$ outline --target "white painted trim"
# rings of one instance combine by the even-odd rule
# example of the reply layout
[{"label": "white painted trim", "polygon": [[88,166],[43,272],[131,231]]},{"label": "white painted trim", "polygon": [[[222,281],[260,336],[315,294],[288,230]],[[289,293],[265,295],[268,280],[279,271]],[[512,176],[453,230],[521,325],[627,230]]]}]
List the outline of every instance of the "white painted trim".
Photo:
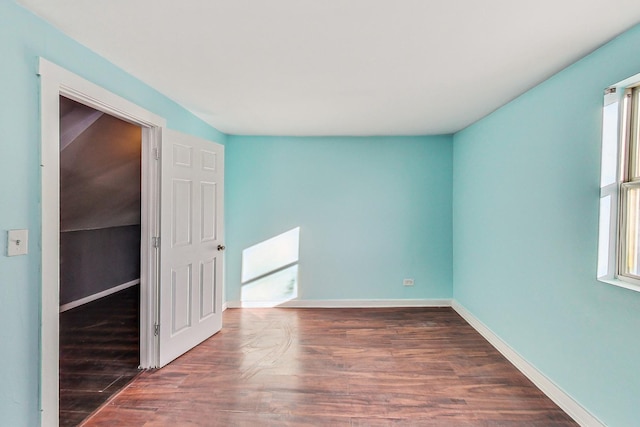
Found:
[{"label": "white painted trim", "polygon": [[46,77],[51,83],[57,83],[59,94],[98,110],[143,127],[166,127],[166,119],[151,112],[71,72],[43,58],[40,58],[38,75]]},{"label": "white painted trim", "polygon": [[103,291],[99,292],[77,300],[64,304],[60,306],[60,313],[77,307],[99,299],[113,294],[120,291],[136,285],[140,283],[140,279],[135,279],[135,280],[121,284]]},{"label": "white painted trim", "polygon": [[342,300],[296,300],[298,299],[284,302],[279,301],[275,302],[253,302],[231,301],[227,302],[228,308],[265,308],[269,307],[288,308],[373,308],[396,307],[450,307],[452,303],[452,299],[354,299],[350,300],[346,299]]},{"label": "white painted trim", "polygon": [[454,300],[452,306],[455,311],[516,367],[521,372],[528,378],[544,393],[579,424],[586,427],[603,427],[606,425],[600,421],[577,402],[568,394],[550,380],[546,376],[519,354],[464,307]]},{"label": "white painted trim", "polygon": [[140,364],[142,368],[156,367],[157,361],[157,341],[153,333],[153,326],[156,321],[158,306],[157,272],[158,266],[157,253],[151,246],[151,239],[158,231],[158,166],[153,157],[153,150],[158,147],[161,128],[166,126],[166,120],[125,99],[118,96],[40,57],[38,74],[40,79],[41,161],[42,257],[41,284],[40,350],[41,354],[40,389],[41,426],[58,426],[59,388],[59,252],[59,153],[60,149],[59,126],[59,95],[64,96],[134,124],[142,127],[142,172],[141,277],[141,299]]},{"label": "white painted trim", "polygon": [[41,212],[42,218],[41,241],[41,314],[40,349],[41,365],[40,392],[41,426],[58,426],[59,372],[59,205],[59,118],[59,93],[60,79],[45,73],[40,80],[41,138]]},{"label": "white painted trim", "polygon": [[621,280],[617,278],[611,279],[602,278],[598,278],[599,281],[602,282],[623,288],[634,291],[640,292],[640,284],[636,284],[634,279],[625,277],[625,281]]}]

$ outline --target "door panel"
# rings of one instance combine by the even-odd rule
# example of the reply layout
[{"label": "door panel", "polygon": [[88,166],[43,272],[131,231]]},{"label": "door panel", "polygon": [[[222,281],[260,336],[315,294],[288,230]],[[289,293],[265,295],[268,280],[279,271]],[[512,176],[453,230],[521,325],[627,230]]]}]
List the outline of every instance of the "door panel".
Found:
[{"label": "door panel", "polygon": [[191,232],[193,225],[191,211],[192,203],[192,182],[188,180],[173,179],[173,201],[171,206],[173,222],[171,231],[173,246],[182,246],[191,244]]},{"label": "door panel", "polygon": [[172,316],[171,318],[172,334],[175,334],[191,326],[191,289],[192,269],[190,264],[185,266],[179,266],[174,270],[172,270],[171,299]]},{"label": "door panel", "polygon": [[202,270],[201,275],[200,291],[201,293],[201,301],[200,318],[201,320],[215,313],[215,305],[216,301],[215,294],[216,264],[217,260],[214,258],[201,263]]},{"label": "door panel", "polygon": [[216,183],[203,182],[201,185],[202,209],[201,211],[202,225],[201,241],[203,242],[216,239],[216,213],[217,209],[216,204],[216,199],[217,187]]},{"label": "door panel", "polygon": [[218,245],[223,245],[223,210],[224,146],[194,137],[163,129],[161,148],[161,229],[160,252],[160,316],[159,365],[163,366],[220,330],[222,325],[222,252],[218,251]]}]

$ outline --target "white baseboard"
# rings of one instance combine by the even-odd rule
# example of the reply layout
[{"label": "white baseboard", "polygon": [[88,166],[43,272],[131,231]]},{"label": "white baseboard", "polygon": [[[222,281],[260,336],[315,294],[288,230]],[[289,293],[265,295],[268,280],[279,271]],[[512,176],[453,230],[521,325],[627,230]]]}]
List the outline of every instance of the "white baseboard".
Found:
[{"label": "white baseboard", "polygon": [[59,311],[63,312],[87,303],[94,301],[98,299],[112,294],[138,284],[140,283],[140,279],[135,279],[135,280],[113,287],[101,292],[88,296],[72,302],[61,305]]},{"label": "white baseboard", "polygon": [[267,308],[271,307],[286,308],[373,308],[396,307],[450,307],[452,303],[452,299],[390,299],[386,300],[380,299],[363,300],[365,299],[349,300],[301,300],[297,299],[284,302],[256,302],[228,301],[226,304],[228,308]]},{"label": "white baseboard", "polygon": [[453,301],[452,306],[455,311],[462,317],[520,371],[528,378],[544,393],[579,424],[585,427],[604,427],[605,425],[583,407],[536,368],[514,350],[472,314],[465,308],[456,301]]}]

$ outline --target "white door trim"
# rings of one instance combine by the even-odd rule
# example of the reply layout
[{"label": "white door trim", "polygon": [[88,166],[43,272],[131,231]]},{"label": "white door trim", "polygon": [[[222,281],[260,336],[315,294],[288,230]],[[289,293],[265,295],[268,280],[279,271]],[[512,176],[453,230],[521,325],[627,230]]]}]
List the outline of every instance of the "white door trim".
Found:
[{"label": "white door trim", "polygon": [[159,172],[154,152],[158,147],[162,128],[166,126],[166,120],[125,99],[118,96],[40,57],[39,61],[41,124],[41,212],[42,218],[41,243],[42,247],[41,314],[40,349],[41,355],[40,390],[41,426],[57,426],[59,403],[59,240],[59,95],[64,96],[124,120],[142,127],[142,150],[141,299],[140,360],[142,369],[157,366],[157,340],[153,332],[153,325],[157,322],[158,308],[158,267],[157,254],[151,244],[153,237],[158,235],[159,191]]}]

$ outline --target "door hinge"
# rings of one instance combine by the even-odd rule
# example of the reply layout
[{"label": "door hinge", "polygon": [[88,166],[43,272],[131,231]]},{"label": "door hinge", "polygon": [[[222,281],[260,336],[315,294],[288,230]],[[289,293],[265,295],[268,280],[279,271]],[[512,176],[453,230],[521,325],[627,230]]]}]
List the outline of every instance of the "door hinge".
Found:
[{"label": "door hinge", "polygon": [[153,237],[152,240],[152,244],[154,248],[159,248],[160,246],[160,238],[159,236],[157,237]]},{"label": "door hinge", "polygon": [[159,329],[160,325],[158,324],[154,324],[154,336],[158,336],[159,334]]},{"label": "door hinge", "polygon": [[154,148],[153,151],[154,156],[155,160],[158,160],[159,158],[159,152],[158,148]]}]

